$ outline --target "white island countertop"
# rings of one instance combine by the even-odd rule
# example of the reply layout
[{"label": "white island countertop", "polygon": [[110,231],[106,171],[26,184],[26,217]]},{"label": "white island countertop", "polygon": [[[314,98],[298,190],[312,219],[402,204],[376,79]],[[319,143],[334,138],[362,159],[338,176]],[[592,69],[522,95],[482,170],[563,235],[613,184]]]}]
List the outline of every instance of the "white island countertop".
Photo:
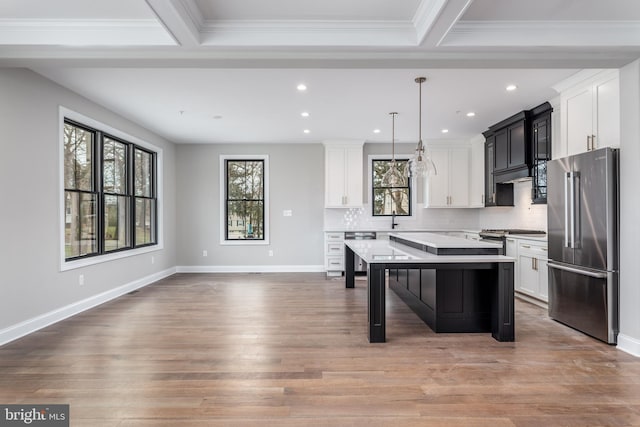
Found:
[{"label": "white island countertop", "polygon": [[[484,263],[507,262],[515,262],[514,258],[501,255],[438,255],[423,251],[397,242],[384,240],[346,240],[345,244],[367,263],[382,263],[387,264],[394,263],[398,264],[403,263],[449,263]],[[466,240],[470,243],[477,243],[479,242]]]}]

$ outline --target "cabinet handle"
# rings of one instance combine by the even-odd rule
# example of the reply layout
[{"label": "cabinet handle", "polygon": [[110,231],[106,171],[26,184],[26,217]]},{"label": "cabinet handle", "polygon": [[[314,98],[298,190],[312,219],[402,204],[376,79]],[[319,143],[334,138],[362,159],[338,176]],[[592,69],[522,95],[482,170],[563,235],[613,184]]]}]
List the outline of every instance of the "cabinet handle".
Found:
[{"label": "cabinet handle", "polygon": [[591,150],[590,145],[591,147],[591,136],[588,135],[587,138],[587,143],[586,141],[587,147],[586,146],[588,152],[589,151]]},{"label": "cabinet handle", "polygon": [[495,203],[496,203],[496,194],[494,191],[492,194],[492,202]]},{"label": "cabinet handle", "polygon": [[530,245],[521,245],[521,247],[526,248],[530,248]]},{"label": "cabinet handle", "polygon": [[595,150],[596,146],[595,148],[595,140],[596,136],[595,135],[591,135],[591,150]]}]

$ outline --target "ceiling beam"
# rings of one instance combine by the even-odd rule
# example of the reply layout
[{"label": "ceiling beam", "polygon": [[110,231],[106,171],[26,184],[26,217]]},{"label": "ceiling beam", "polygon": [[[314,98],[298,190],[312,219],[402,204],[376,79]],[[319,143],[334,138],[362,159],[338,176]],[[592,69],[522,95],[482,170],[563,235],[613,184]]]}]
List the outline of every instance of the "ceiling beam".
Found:
[{"label": "ceiling beam", "polygon": [[417,39],[418,45],[431,48],[439,46],[473,1],[474,0],[422,0],[414,17],[413,22],[416,29]]},{"label": "ceiling beam", "polygon": [[204,19],[194,0],[145,0],[164,27],[171,36],[180,46],[187,47],[195,47],[200,45],[200,34]]}]

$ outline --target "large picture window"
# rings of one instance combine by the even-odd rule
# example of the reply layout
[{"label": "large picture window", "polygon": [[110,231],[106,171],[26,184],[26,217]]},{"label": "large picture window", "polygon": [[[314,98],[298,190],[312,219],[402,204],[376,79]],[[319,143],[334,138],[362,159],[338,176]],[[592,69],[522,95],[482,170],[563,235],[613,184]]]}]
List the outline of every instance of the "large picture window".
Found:
[{"label": "large picture window", "polygon": [[64,259],[68,261],[157,244],[156,234],[157,203],[156,190],[156,154],[125,140],[111,136],[100,130],[65,118],[63,131],[64,169],[64,198],[65,202],[64,231]]},{"label": "large picture window", "polygon": [[[411,180],[408,176],[401,185],[391,187],[383,184],[383,177],[388,170],[391,164],[391,159],[373,159],[372,162],[372,216],[389,216],[393,214],[400,216],[411,216]],[[408,160],[401,160],[395,159],[400,171],[406,170]]]}]

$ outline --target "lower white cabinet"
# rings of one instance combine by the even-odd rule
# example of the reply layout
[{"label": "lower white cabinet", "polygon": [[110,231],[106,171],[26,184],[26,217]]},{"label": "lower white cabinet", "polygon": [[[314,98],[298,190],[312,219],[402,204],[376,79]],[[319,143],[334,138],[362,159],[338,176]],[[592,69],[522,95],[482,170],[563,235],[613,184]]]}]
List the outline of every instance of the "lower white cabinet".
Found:
[{"label": "lower white cabinet", "polygon": [[514,267],[514,291],[520,291],[519,287],[520,287],[519,273],[518,264],[518,243],[516,239],[512,238],[506,238],[505,251],[505,255],[509,257],[515,258]]},{"label": "lower white cabinet", "polygon": [[543,301],[548,303],[548,269],[547,264],[548,256],[547,245],[543,242],[538,242],[522,240],[518,242],[517,253],[517,276],[514,270],[514,276],[516,277],[515,290],[526,295]]},{"label": "lower white cabinet", "polygon": [[325,269],[328,276],[341,276],[344,270],[344,232],[325,232]]}]

